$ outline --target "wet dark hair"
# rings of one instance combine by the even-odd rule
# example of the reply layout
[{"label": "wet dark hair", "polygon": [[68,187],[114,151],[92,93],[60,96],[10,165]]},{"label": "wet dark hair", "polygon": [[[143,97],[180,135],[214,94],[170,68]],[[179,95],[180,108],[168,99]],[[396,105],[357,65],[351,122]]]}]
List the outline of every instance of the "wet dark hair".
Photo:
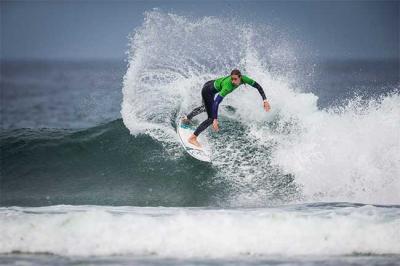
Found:
[{"label": "wet dark hair", "polygon": [[231,71],[231,75],[236,75],[240,77],[241,77],[241,72],[237,69],[235,69]]}]

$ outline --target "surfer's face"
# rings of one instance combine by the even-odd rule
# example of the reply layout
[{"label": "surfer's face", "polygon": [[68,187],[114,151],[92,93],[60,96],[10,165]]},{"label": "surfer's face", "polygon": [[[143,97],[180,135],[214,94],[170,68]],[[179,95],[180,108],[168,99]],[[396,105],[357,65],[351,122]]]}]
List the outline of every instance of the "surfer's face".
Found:
[{"label": "surfer's face", "polygon": [[237,75],[231,75],[231,79],[233,84],[235,85],[239,85],[240,83],[240,77]]}]

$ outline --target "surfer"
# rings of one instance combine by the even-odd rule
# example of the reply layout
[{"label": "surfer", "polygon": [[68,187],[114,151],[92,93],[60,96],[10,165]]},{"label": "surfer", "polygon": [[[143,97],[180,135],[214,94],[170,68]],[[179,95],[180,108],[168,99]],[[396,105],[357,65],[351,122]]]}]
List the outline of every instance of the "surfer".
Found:
[{"label": "surfer", "polygon": [[263,100],[263,107],[267,112],[271,109],[262,87],[257,82],[245,75],[242,75],[238,69],[234,69],[229,76],[221,77],[215,80],[207,81],[204,85],[201,92],[202,95],[203,105],[196,108],[187,115],[182,118],[182,123],[189,123],[193,117],[203,112],[207,111],[207,119],[202,122],[188,139],[188,142],[196,146],[201,148],[201,146],[197,139],[200,133],[212,124],[215,131],[219,131],[218,118],[218,107],[226,95],[230,93],[242,84],[247,84],[257,89]]}]

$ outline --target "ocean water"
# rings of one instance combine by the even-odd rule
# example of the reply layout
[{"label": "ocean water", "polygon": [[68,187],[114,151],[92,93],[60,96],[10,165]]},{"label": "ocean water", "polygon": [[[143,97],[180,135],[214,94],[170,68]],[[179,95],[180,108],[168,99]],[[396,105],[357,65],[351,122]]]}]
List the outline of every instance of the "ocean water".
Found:
[{"label": "ocean water", "polygon": [[[339,59],[319,60],[302,58],[307,48],[269,25],[251,25],[208,17],[197,19],[156,11],[146,13],[143,25],[131,33],[128,57],[124,60],[60,61],[1,61],[1,102],[0,264],[31,265],[352,265],[394,265],[400,263],[400,102],[399,59]],[[232,68],[239,68],[263,86],[272,108],[270,113],[264,113],[257,90],[243,85],[223,101],[220,113],[220,133],[206,132],[213,149],[213,162],[209,164],[194,160],[183,151],[175,133],[176,119],[201,103],[200,90],[205,81],[227,74]],[[195,120],[199,122],[205,117],[203,113]],[[242,32],[239,41],[234,32]]]}]

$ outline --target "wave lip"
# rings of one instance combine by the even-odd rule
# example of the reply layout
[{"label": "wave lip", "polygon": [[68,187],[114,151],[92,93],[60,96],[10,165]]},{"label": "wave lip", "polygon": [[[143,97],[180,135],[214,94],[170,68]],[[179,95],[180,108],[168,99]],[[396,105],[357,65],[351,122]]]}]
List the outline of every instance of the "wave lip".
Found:
[{"label": "wave lip", "polygon": [[320,206],[303,205],[275,208],[237,209],[178,208],[148,207],[55,206],[34,208],[25,208],[17,207],[0,209],[0,253],[22,252],[33,253],[47,253],[71,256],[100,256],[124,254],[139,255],[150,255],[175,258],[216,258],[282,255],[286,256],[309,255],[338,255],[373,254],[377,255],[400,254],[400,206],[387,206],[353,205],[338,206],[328,203],[324,203]]}]

